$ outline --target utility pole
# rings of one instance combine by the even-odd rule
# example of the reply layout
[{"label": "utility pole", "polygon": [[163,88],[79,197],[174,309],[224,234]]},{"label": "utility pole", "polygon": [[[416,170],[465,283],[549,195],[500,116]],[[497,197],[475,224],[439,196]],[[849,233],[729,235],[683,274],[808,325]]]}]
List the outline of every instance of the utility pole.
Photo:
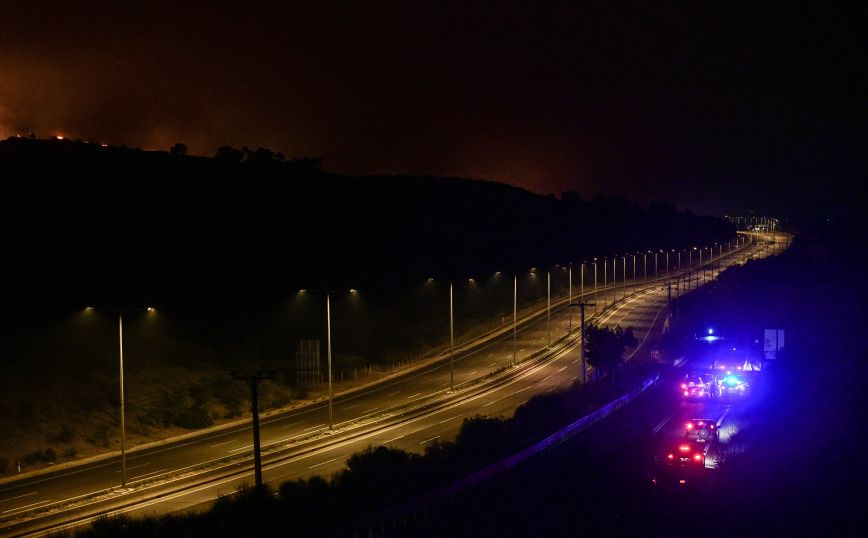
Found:
[{"label": "utility pole", "polygon": [[586,376],[586,367],[585,350],[586,344],[585,321],[585,308],[591,306],[596,307],[596,303],[587,303],[582,300],[579,304],[569,304],[570,307],[580,307],[580,328],[581,340],[580,351],[582,375],[582,382],[584,385],[587,381]]},{"label": "utility pole", "polygon": [[236,380],[241,380],[249,382],[251,391],[251,413],[252,419],[254,464],[255,486],[258,488],[262,486],[261,451],[258,406],[258,385],[261,380],[266,379],[273,379],[273,375],[254,374],[250,376],[232,376]]}]

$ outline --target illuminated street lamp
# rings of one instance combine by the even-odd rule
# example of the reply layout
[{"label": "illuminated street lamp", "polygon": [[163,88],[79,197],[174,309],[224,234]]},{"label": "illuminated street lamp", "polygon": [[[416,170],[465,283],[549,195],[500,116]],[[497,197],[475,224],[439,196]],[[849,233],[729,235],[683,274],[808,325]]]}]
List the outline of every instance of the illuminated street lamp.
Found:
[{"label": "illuminated street lamp", "polygon": [[551,323],[550,325],[551,317],[551,274],[550,270],[547,270],[547,347],[550,348],[551,346]]},{"label": "illuminated street lamp", "polygon": [[643,281],[647,282],[647,252],[643,254]]},{"label": "illuminated street lamp", "polygon": [[514,277],[513,298],[513,365],[517,364],[517,354],[516,350],[517,332],[517,273]]},{"label": "illuminated street lamp", "polygon": [[626,281],[627,283],[626,274],[626,253],[622,258],[622,273],[624,290],[623,294],[625,298],[627,293]]},{"label": "illuminated street lamp", "polygon": [[156,312],[154,308],[150,307],[127,309],[122,309],[103,307],[93,307],[89,306],[84,309],[90,312],[97,310],[117,313],[118,317],[119,366],[119,386],[120,408],[121,453],[122,473],[122,487],[126,487],[126,479],[127,475],[126,470],[125,431],[125,401],[124,378],[123,343],[123,322],[122,315],[126,312],[147,312],[151,313]]},{"label": "illuminated street lamp", "polygon": [[[572,303],[572,264],[570,263],[567,268],[568,270],[568,305]],[[572,309],[568,308],[568,334],[572,333],[572,319],[571,310]]]},{"label": "illuminated street lamp", "polygon": [[[462,283],[460,282],[474,283],[474,278],[464,279],[439,279],[429,278],[429,281],[437,281],[449,284],[449,310],[450,332],[450,391],[454,393],[454,290],[453,292],[454,283]],[[514,327],[514,341],[515,339],[515,325]],[[514,322],[515,320],[515,310],[514,312]]]},{"label": "illuminated street lamp", "polygon": [[333,379],[332,356],[331,333],[330,298],[330,294],[347,293],[354,295],[358,293],[356,289],[325,290],[303,290],[299,293],[312,293],[325,295],[326,301],[327,340],[327,362],[328,384],[328,404],[329,430],[333,430]]}]

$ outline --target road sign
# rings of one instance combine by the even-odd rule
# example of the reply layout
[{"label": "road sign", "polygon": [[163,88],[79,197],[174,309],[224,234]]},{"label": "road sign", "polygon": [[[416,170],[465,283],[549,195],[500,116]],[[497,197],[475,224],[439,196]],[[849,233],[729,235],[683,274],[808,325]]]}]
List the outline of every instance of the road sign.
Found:
[{"label": "road sign", "polygon": [[784,329],[765,329],[764,334],[764,342],[763,349],[766,359],[775,359],[778,351],[784,348],[785,344]]}]

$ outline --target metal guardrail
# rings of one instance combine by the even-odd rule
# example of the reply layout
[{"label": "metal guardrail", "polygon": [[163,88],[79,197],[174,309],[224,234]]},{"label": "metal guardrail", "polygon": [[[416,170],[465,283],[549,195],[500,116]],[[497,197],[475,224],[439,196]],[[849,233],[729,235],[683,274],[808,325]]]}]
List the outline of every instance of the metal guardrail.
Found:
[{"label": "metal guardrail", "polygon": [[525,461],[573,438],[593,425],[599,422],[634,400],[650,387],[658,382],[659,374],[644,381],[641,386],[602,406],[534,444],[499,461],[482,468],[446,486],[385,511],[382,515],[384,520],[394,520],[419,511],[423,507],[441,499],[449,498],[460,492],[503,473]]}]

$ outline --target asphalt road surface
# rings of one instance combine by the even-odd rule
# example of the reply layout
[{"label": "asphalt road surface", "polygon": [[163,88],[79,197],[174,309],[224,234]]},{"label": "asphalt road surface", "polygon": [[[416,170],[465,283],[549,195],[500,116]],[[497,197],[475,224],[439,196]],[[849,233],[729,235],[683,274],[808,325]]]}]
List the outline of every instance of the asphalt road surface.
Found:
[{"label": "asphalt road surface", "polygon": [[[327,406],[321,403],[263,418],[261,429],[262,449],[286,446],[283,451],[263,458],[263,481],[275,485],[284,481],[318,474],[328,476],[344,468],[346,457],[372,444],[421,452],[431,441],[453,439],[465,418],[476,415],[509,416],[533,395],[564,388],[581,378],[579,351],[574,337],[553,346],[547,359],[528,361],[496,383],[479,383],[449,395],[450,371],[448,359],[334,399],[335,432],[329,432]],[[117,457],[23,478],[0,485],[0,532],[19,533],[52,525],[81,524],[95,511],[157,514],[209,506],[218,495],[234,491],[239,484],[252,482],[251,462],[252,438],[249,423],[127,454],[128,491],[118,491],[121,469]],[[649,281],[616,291],[617,296],[632,295],[599,314],[600,322],[610,325],[632,326],[640,343],[663,325],[668,290]],[[512,331],[455,355],[455,386],[484,377],[513,363]],[[519,327],[517,346],[519,362],[546,347],[549,331],[545,313]],[[553,342],[567,334],[570,323],[566,305],[552,311],[551,330]],[[722,267],[743,261],[747,256],[770,254],[766,244],[750,245],[722,259]],[[600,304],[611,299],[612,291],[589,292],[583,299]],[[669,421],[673,426],[700,411],[686,409]],[[421,403],[430,403],[426,411],[414,414],[405,410]],[[212,471],[215,466],[234,473],[222,478]],[[572,313],[573,335],[579,315]],[[211,474],[202,469],[213,462]],[[95,498],[99,491],[113,491]],[[399,418],[393,409],[404,410]],[[701,412],[724,413],[718,409]],[[648,352],[641,345],[637,353]],[[198,485],[208,475],[210,481]]]}]

